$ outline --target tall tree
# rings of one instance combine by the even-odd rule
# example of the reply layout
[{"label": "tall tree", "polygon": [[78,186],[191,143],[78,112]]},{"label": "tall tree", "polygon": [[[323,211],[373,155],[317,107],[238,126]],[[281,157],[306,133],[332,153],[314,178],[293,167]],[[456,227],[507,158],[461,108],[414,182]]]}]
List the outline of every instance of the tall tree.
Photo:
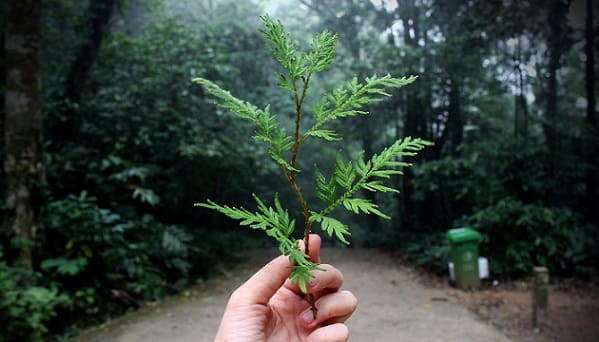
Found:
[{"label": "tall tree", "polygon": [[569,10],[571,1],[553,0],[549,3],[547,10],[547,23],[549,31],[547,33],[547,44],[549,59],[547,69],[547,82],[545,94],[546,98],[545,106],[545,120],[544,131],[549,149],[554,151],[559,147],[556,127],[557,117],[559,112],[558,107],[558,81],[557,72],[561,67],[563,56],[568,50],[571,43],[569,35],[569,29],[566,16]]},{"label": "tall tree", "polygon": [[[590,141],[596,141],[598,130],[596,113],[595,108],[595,60],[594,51],[595,47],[594,42],[593,9],[593,0],[586,0],[586,7],[585,30],[585,53],[586,57],[585,68],[585,86],[587,102],[586,119],[590,132]],[[594,222],[599,224],[599,214],[596,210],[592,210],[593,206],[597,204],[599,200],[597,177],[597,153],[596,148],[591,148],[589,157],[588,155],[589,165],[596,166],[590,168],[587,172],[586,176],[585,207],[588,211],[590,217]],[[592,142],[590,146],[595,146]]]},{"label": "tall tree", "polygon": [[39,50],[40,46],[40,0],[10,0],[8,4],[5,34],[5,60],[6,66],[4,136],[4,156],[5,190],[4,199],[9,209],[8,224],[9,234],[21,239],[24,244],[20,254],[20,261],[25,267],[32,268],[33,246],[41,230],[40,210],[41,200],[41,187],[45,179],[45,171],[43,157],[43,147]]},{"label": "tall tree", "polygon": [[524,73],[522,69],[522,38],[518,36],[513,59],[514,69],[515,77],[516,75],[515,87],[517,87],[517,94],[514,95],[515,100],[514,105],[514,135],[517,137],[522,136],[526,137],[528,133],[528,107],[525,96],[525,88]]},{"label": "tall tree", "polygon": [[57,135],[66,138],[73,136],[77,130],[79,121],[74,114],[74,109],[79,101],[80,95],[87,77],[94,63],[99,52],[102,41],[106,33],[116,0],[90,0],[88,7],[84,16],[89,19],[84,33],[85,37],[82,42],[76,55],[67,78],[65,97],[68,106],[66,120],[56,127]]},{"label": "tall tree", "polygon": [[594,69],[595,65],[594,50],[594,38],[593,15],[593,0],[586,0],[585,36],[585,53],[586,57],[585,72],[585,80],[587,103],[587,111],[586,115],[587,121],[591,126],[596,127],[597,123],[595,108],[595,92],[594,88],[595,84],[595,78]]},{"label": "tall tree", "polygon": [[83,41],[70,71],[67,82],[66,97],[70,100],[77,100],[81,91],[84,82],[95,61],[111,15],[115,1],[113,0],[91,0],[85,16],[89,19],[88,37]]}]

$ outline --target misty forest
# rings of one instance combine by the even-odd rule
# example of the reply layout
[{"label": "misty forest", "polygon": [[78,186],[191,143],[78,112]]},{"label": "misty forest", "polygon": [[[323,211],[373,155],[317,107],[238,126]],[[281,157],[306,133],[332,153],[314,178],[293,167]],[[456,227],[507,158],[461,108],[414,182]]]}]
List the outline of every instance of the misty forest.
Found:
[{"label": "misty forest", "polygon": [[391,218],[340,210],[334,214],[350,228],[345,245],[316,228],[328,248],[374,248],[390,252],[432,274],[446,274],[449,248],[445,232],[454,227],[471,227],[481,234],[480,252],[488,258],[491,275],[499,280],[527,278],[533,266],[547,266],[552,277],[595,281],[599,273],[599,128],[596,99],[599,86],[597,79],[597,3],[590,0],[467,0],[247,0],[9,0],[0,2],[2,98],[0,204],[0,341],[58,340],[183,290],[237,263],[242,250],[275,246],[271,239],[216,212],[193,205],[208,200],[237,207],[256,208],[253,194],[272,200],[274,192],[298,223],[304,220],[294,192],[262,141],[254,138],[254,126],[215,104],[215,98],[195,78],[208,79],[237,97],[277,114],[282,127],[293,132],[295,103],[280,86],[281,68],[260,31],[265,13],[280,21],[302,50],[310,49],[310,38],[324,29],[339,35],[333,64],[313,78],[304,109],[317,108],[322,94],[353,78],[418,76],[409,86],[387,90],[391,96],[364,104],[362,110],[371,114],[338,119],[326,126],[344,139],[307,139],[293,165],[307,202],[319,201],[316,179],[320,173],[330,174],[338,154],[347,159],[369,158],[400,138],[420,138],[433,143],[405,160],[412,165],[384,183],[400,192],[361,191],[359,195]]}]

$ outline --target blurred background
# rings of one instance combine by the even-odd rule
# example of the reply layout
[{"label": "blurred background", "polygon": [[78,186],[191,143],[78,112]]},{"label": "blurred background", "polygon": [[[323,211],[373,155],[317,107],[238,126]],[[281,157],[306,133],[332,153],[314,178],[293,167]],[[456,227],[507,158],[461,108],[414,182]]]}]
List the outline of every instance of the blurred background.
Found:
[{"label": "blurred background", "polygon": [[419,76],[416,82],[393,93],[389,99],[369,106],[370,116],[338,120],[332,125],[345,139],[336,144],[306,143],[300,152],[301,186],[310,203],[315,201],[314,164],[329,171],[338,151],[352,158],[363,152],[369,156],[402,137],[421,137],[436,143],[411,160],[415,165],[401,177],[390,180],[402,193],[369,195],[393,220],[337,213],[351,227],[351,246],[374,247],[392,251],[433,272],[447,272],[447,229],[468,226],[482,233],[481,254],[487,256],[492,276],[513,279],[528,275],[533,265],[547,266],[555,276],[595,279],[599,262],[599,136],[596,107],[597,23],[592,20],[598,4],[590,0],[496,1],[468,0],[303,0],[291,1],[177,0],[9,0],[0,2],[3,48],[0,52],[2,106],[2,144],[0,278],[0,324],[3,335],[31,339],[66,335],[181,290],[223,268],[244,248],[274,246],[274,242],[214,212],[192,206],[207,199],[253,210],[252,192],[271,198],[275,191],[295,215],[300,214],[293,192],[262,144],[251,139],[253,127],[215,106],[212,97],[190,79],[200,76],[217,82],[237,97],[278,113],[284,125],[292,125],[294,100],[276,86],[279,67],[265,47],[259,16],[268,13],[282,22],[300,46],[307,49],[311,35],[326,29],[340,34],[334,66],[314,80],[308,106],[340,82],[372,75]]}]

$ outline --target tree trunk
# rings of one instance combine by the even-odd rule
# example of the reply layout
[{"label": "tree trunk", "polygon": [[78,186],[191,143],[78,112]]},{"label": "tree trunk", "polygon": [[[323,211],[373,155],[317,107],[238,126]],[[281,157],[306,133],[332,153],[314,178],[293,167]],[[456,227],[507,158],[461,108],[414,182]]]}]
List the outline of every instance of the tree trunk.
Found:
[{"label": "tree trunk", "polygon": [[593,0],[586,0],[586,7],[585,32],[585,52],[586,56],[585,73],[585,83],[587,103],[586,121],[590,131],[588,141],[590,146],[588,150],[589,155],[587,156],[588,162],[591,167],[587,172],[585,181],[586,185],[585,198],[585,206],[587,215],[594,223],[599,224],[599,213],[592,209],[599,201],[597,178],[598,168],[597,170],[598,159],[596,145],[592,142],[596,142],[598,137],[595,135],[598,133],[597,120],[595,108],[595,92],[594,88],[595,82],[594,66],[595,68],[594,53],[593,7]]},{"label": "tree trunk", "polygon": [[515,95],[514,112],[514,129],[515,137],[526,137],[528,133],[528,109],[526,101],[525,92],[524,75],[521,66],[521,60],[522,56],[521,49],[521,42],[519,38],[518,41],[516,51],[516,55],[514,58],[515,65],[514,70],[517,78],[516,85],[518,88],[518,94]]},{"label": "tree trunk", "polygon": [[8,222],[9,235],[16,237],[24,244],[20,254],[20,261],[25,267],[32,268],[34,247],[41,228],[40,212],[41,200],[41,188],[45,180],[45,171],[43,157],[43,146],[41,104],[41,88],[39,55],[40,33],[40,0],[11,0],[8,5],[5,39],[6,76],[5,95],[4,144],[5,202],[9,209]]},{"label": "tree trunk", "polygon": [[67,84],[66,95],[67,99],[74,101],[78,99],[81,90],[87,76],[96,58],[113,9],[114,0],[91,0],[86,15],[90,21],[90,26],[88,35],[79,50],[67,80]]},{"label": "tree trunk", "polygon": [[457,148],[463,140],[463,122],[461,110],[461,99],[460,84],[456,80],[456,76],[451,76],[450,79],[449,100],[448,113],[445,127],[440,138],[439,138],[437,143],[439,151],[439,156],[443,155],[442,151],[446,151],[448,155],[453,155],[457,152]]},{"label": "tree trunk", "polygon": [[[422,88],[422,81],[420,80],[412,84],[402,90],[406,95],[405,115],[403,131],[403,136],[427,138],[427,118],[424,112],[425,107],[423,96],[426,92]],[[406,45],[410,46],[416,50],[419,49],[418,43],[420,39],[420,18],[418,8],[413,0],[405,0],[398,3],[401,5],[395,10],[402,21],[403,29],[403,37]],[[411,169],[406,169],[401,181],[402,184],[400,196],[404,198],[399,202],[402,206],[399,211],[404,214],[400,216],[402,227],[410,227],[411,222],[416,222],[419,215],[410,198],[413,192],[411,184],[413,176]],[[409,74],[417,74],[422,73],[419,66],[423,64],[420,56],[415,58],[405,58],[405,63],[412,66]],[[422,158],[422,154],[420,154],[411,161]]]},{"label": "tree trunk", "polygon": [[89,6],[84,17],[89,19],[89,29],[83,42],[80,47],[67,78],[67,83],[65,93],[65,99],[67,103],[67,120],[59,124],[52,130],[57,133],[52,135],[66,139],[73,137],[78,130],[79,122],[75,116],[74,109],[79,101],[81,92],[86,79],[96,59],[110,19],[115,2],[115,0],[90,0]]},{"label": "tree trunk", "polygon": [[587,121],[592,127],[597,128],[597,121],[595,109],[596,104],[595,99],[595,92],[594,87],[595,83],[594,66],[595,68],[594,53],[594,39],[593,16],[593,0],[587,0],[586,3],[585,36],[585,52],[586,56],[585,73],[585,81],[587,101],[587,116],[586,114]]},{"label": "tree trunk", "polygon": [[549,6],[547,16],[547,22],[549,29],[547,40],[549,56],[548,69],[544,131],[548,147],[551,151],[555,151],[559,146],[559,140],[557,134],[556,127],[558,111],[557,90],[558,86],[557,81],[557,72],[561,65],[562,56],[569,46],[569,39],[567,30],[566,15],[569,9],[570,1],[564,3],[562,0],[552,0]]}]

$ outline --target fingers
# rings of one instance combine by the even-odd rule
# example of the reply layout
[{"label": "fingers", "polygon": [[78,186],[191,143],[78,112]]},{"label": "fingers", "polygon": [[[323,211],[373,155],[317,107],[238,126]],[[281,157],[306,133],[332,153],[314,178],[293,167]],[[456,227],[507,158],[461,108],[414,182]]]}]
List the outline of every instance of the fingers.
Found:
[{"label": "fingers", "polygon": [[316,306],[318,310],[316,320],[310,309],[303,312],[300,316],[301,323],[308,328],[323,325],[328,325],[345,322],[353,313],[357,306],[357,299],[350,291],[340,291],[322,297],[316,301]]},{"label": "fingers", "polygon": [[348,341],[349,337],[349,332],[347,327],[344,324],[338,323],[322,327],[317,329],[310,334],[307,339],[308,342],[343,342]]},{"label": "fingers", "polygon": [[[311,272],[314,276],[313,280],[307,286],[308,293],[314,294],[316,298],[328,293],[335,292],[340,289],[343,283],[343,275],[339,270],[328,264],[322,264],[318,266],[323,271],[316,270]],[[297,283],[292,283],[289,279],[284,286],[300,296],[302,293]]]},{"label": "fingers", "polygon": [[313,271],[314,276],[315,276],[311,283],[308,286],[308,292],[314,294],[318,298],[320,293],[326,293],[335,292],[340,289],[343,283],[343,276],[341,272],[337,269],[331,265],[327,264],[323,264],[318,266],[324,271]]},{"label": "fingers", "polygon": [[259,304],[266,305],[270,299],[281,287],[285,282],[291,272],[290,263],[288,257],[281,255],[271,261],[263,267],[241,286],[232,294],[230,302],[234,302],[241,305],[250,304]]},{"label": "fingers", "polygon": [[[309,237],[309,256],[311,261],[317,263],[321,262],[320,261],[320,253],[322,241],[319,235],[315,234],[310,234]],[[300,246],[301,250],[305,252],[304,240],[302,239],[300,242]]]},{"label": "fingers", "polygon": [[[271,261],[256,273],[247,281],[234,292],[232,296],[235,300],[233,302],[241,305],[246,304],[267,304],[270,299],[283,285],[288,278],[291,271],[289,259],[285,256],[279,256]],[[311,260],[318,262],[320,257],[321,239],[317,234],[310,234],[310,238],[309,243]],[[303,239],[299,244],[303,251]]]}]

